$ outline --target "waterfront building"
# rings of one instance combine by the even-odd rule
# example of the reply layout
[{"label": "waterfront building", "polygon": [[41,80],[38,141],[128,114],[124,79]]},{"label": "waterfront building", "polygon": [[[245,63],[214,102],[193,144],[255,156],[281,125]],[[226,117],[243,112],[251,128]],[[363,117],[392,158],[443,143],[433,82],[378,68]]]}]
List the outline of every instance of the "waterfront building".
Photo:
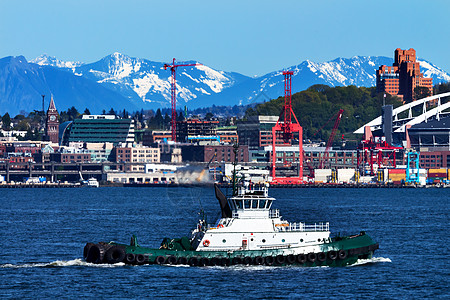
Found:
[{"label": "waterfront building", "polygon": [[143,145],[146,146],[150,146],[154,143],[165,142],[170,141],[172,140],[171,135],[171,131],[167,130],[152,130],[150,131],[145,131],[143,134]]},{"label": "waterfront building", "polygon": [[429,90],[431,96],[433,92],[433,85],[432,78],[424,78],[424,74],[420,72],[420,64],[416,60],[416,52],[412,47],[408,50],[403,50],[398,47],[395,51],[394,63],[393,66],[388,66],[384,65],[380,66],[376,73],[377,80],[376,85],[377,92],[387,93],[391,95],[395,95],[403,99],[404,102],[409,102],[415,100],[415,87],[423,87]]},{"label": "waterfront building", "polygon": [[54,101],[52,95],[50,102],[48,110],[47,109],[45,128],[45,139],[54,143],[58,144],[59,140],[59,115],[57,110],[56,109]]},{"label": "waterfront building", "polygon": [[114,159],[117,163],[121,162],[130,163],[160,163],[160,148],[154,148],[140,145],[124,144],[120,145],[115,147],[113,151],[114,151]]},{"label": "waterfront building", "polygon": [[237,124],[237,132],[240,144],[243,145],[247,145],[252,148],[258,147],[262,147],[272,145],[272,129],[276,124],[278,120],[279,116],[250,116],[247,121],[241,122]]},{"label": "waterfront building", "polygon": [[178,142],[187,142],[193,137],[206,137],[217,136],[217,127],[220,121],[214,120],[203,120],[192,118],[177,122],[176,135],[178,136],[176,137]]},{"label": "waterfront building", "polygon": [[[181,149],[183,161],[200,162],[235,162],[235,157],[232,145],[182,145]],[[246,145],[241,145],[238,150],[237,159],[238,162],[249,162],[249,147]]]},{"label": "waterfront building", "polygon": [[239,140],[237,132],[237,126],[224,126],[226,127],[221,127],[217,128],[217,135],[220,139],[220,143],[228,144],[239,143]]},{"label": "waterfront building", "polygon": [[79,142],[102,143],[108,142],[116,144],[121,143],[134,143],[134,119],[118,119],[111,115],[84,115],[82,119],[75,119],[69,126],[71,127],[65,129],[66,134],[63,135],[63,141],[64,145],[68,145],[71,142]]}]

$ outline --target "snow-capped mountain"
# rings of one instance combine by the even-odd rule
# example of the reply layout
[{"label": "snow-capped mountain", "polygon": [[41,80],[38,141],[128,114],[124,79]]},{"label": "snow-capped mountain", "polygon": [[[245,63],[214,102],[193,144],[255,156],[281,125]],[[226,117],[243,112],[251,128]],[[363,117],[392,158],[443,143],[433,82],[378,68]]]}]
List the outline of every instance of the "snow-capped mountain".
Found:
[{"label": "snow-capped mountain", "polygon": [[[29,111],[41,109],[41,94],[53,94],[59,110],[64,110],[72,106],[82,110],[87,107],[94,113],[99,113],[104,109],[108,110],[112,107],[118,110],[125,109],[129,110],[170,107],[171,91],[171,69],[164,69],[164,63],[140,58],[135,58],[119,53],[113,53],[96,62],[88,63],[63,61],[51,56],[43,55],[29,62],[23,57],[7,57],[0,60],[0,114],[7,112],[15,114],[22,110]],[[186,105],[191,108],[225,105],[243,105],[270,100],[284,95],[284,77],[281,70],[272,72],[259,77],[249,77],[238,73],[219,71],[204,65],[177,68],[176,76],[178,108]],[[376,81],[375,71],[381,65],[392,65],[394,59],[381,56],[356,56],[351,58],[338,58],[332,61],[319,63],[307,60],[285,69],[293,71],[292,86],[292,93],[304,90],[315,84],[323,84],[331,86],[342,86],[351,85],[371,87],[375,85]],[[433,84],[450,81],[450,74],[424,59],[418,59],[425,77],[433,77]]]},{"label": "snow-capped mountain", "polygon": [[[112,90],[117,91],[137,104],[148,107],[162,106],[166,106],[170,103],[171,97],[171,74],[170,69],[164,70],[164,63],[137,58],[130,57],[116,52],[96,62],[89,64],[63,62],[56,59],[41,59],[39,63],[59,68],[63,67],[71,70],[74,74],[94,81]],[[176,77],[177,87],[177,101],[183,105],[201,96],[217,94],[225,89],[248,79],[249,77],[236,73],[218,71],[203,65],[189,67],[181,67],[177,69]],[[66,66],[77,64],[77,66],[72,68]],[[190,61],[185,63],[193,64],[197,62]]]}]

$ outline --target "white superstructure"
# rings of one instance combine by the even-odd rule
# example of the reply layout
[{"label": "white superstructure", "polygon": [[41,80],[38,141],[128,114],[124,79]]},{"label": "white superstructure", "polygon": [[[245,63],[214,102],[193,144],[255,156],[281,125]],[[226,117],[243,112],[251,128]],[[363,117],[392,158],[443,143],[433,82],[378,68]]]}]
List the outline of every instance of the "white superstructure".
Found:
[{"label": "white superstructure", "polygon": [[222,215],[213,227],[206,225],[202,219],[192,234],[193,247],[198,251],[226,251],[249,250],[268,250],[273,249],[284,250],[283,253],[296,254],[314,252],[319,252],[324,244],[331,242],[329,227],[329,223],[323,223],[308,225],[304,223],[290,223],[281,218],[279,210],[271,208],[275,199],[268,196],[268,184],[260,184],[252,185],[246,181],[231,198],[226,198],[222,195],[216,195],[220,202],[222,197],[225,202],[221,203]]}]

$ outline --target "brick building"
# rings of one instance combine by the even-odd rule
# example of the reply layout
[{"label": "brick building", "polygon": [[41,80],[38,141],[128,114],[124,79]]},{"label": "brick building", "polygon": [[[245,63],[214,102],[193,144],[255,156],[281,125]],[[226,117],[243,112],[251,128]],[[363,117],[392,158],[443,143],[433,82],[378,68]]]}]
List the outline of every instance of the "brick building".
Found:
[{"label": "brick building", "polygon": [[404,102],[408,102],[416,100],[414,91],[416,87],[423,87],[429,90],[430,96],[433,92],[433,85],[432,78],[424,78],[424,74],[420,72],[420,64],[416,60],[416,52],[412,47],[408,50],[402,50],[398,47],[395,51],[395,60],[393,66],[388,66],[384,65],[380,66],[376,73],[377,79],[376,84],[377,92],[387,93],[391,95],[395,95],[403,99]]}]

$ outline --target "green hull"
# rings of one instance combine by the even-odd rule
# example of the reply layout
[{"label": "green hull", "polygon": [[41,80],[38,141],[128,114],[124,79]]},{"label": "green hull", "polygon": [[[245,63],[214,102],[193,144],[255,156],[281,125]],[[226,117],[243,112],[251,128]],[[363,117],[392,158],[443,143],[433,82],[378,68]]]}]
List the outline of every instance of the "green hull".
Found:
[{"label": "green hull", "polygon": [[321,251],[316,253],[292,254],[301,252],[301,248],[293,248],[258,250],[220,251],[196,251],[191,248],[190,244],[186,242],[187,238],[169,240],[165,238],[160,249],[155,249],[138,246],[135,237],[130,246],[112,242],[95,244],[89,243],[85,245],[84,254],[86,261],[93,263],[116,263],[123,262],[127,264],[176,264],[196,266],[212,266],[219,265],[223,266],[234,265],[277,265],[281,266],[290,265],[299,265],[308,267],[323,266],[345,266],[353,264],[359,259],[371,258],[378,245],[369,236],[363,233],[355,236],[333,238],[330,242],[320,245]]}]

